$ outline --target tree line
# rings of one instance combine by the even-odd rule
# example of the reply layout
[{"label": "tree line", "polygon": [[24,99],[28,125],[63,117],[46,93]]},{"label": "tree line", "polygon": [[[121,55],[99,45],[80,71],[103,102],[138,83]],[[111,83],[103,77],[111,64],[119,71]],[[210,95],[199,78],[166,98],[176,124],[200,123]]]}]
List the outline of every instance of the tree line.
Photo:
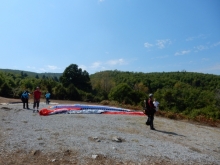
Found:
[{"label": "tree line", "polygon": [[40,87],[42,92],[49,91],[53,99],[60,99],[82,101],[100,102],[104,100],[115,101],[119,103],[141,107],[144,99],[148,98],[148,93],[153,93],[155,98],[160,102],[160,110],[166,112],[171,112],[186,115],[192,117],[203,116],[214,119],[220,119],[220,76],[216,75],[191,72],[182,71],[180,72],[157,72],[153,73],[131,72],[124,72],[116,70],[111,71],[103,71],[90,75],[84,69],[84,71],[75,64],[70,64],[58,78],[56,76],[52,77],[32,77],[24,73],[16,74],[4,72],[0,72],[0,96],[7,97],[19,98],[23,90],[33,91],[38,86]]}]

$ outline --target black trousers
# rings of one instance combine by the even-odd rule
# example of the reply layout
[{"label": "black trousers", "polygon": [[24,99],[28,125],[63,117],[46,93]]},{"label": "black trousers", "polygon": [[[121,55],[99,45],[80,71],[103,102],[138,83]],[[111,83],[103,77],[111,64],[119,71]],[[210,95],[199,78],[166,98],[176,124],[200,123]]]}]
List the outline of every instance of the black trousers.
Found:
[{"label": "black trousers", "polygon": [[38,110],[39,106],[40,101],[38,100],[34,100],[34,103],[33,108],[37,107]]},{"label": "black trousers", "polygon": [[25,108],[25,103],[26,105],[27,110],[29,108],[28,103],[28,99],[22,99],[23,104],[23,108]]},{"label": "black trousers", "polygon": [[148,117],[151,130],[152,129],[154,128],[154,123],[153,125],[154,118],[154,114],[150,114],[152,115],[148,115]]},{"label": "black trousers", "polygon": [[49,104],[50,100],[49,102],[49,98],[46,98],[46,104]]}]

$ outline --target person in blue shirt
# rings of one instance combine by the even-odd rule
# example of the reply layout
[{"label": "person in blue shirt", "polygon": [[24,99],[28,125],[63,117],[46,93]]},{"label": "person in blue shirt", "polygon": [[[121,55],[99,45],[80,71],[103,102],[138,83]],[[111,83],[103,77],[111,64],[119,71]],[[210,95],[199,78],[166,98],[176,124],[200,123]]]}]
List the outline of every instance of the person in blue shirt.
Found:
[{"label": "person in blue shirt", "polygon": [[30,93],[28,91],[24,91],[21,96],[21,98],[23,105],[24,110],[25,109],[25,105],[26,103],[26,108],[29,109],[28,102]]},{"label": "person in blue shirt", "polygon": [[46,99],[46,104],[49,104],[50,100],[49,101],[50,97],[50,93],[48,91],[45,95]]}]

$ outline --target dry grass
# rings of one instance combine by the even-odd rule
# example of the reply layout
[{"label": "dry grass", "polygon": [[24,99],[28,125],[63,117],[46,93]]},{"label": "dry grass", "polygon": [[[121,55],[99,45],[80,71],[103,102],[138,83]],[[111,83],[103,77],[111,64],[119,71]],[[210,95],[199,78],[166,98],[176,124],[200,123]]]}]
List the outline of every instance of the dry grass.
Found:
[{"label": "dry grass", "polygon": [[[104,165],[134,165],[137,163],[129,161],[124,161],[116,160],[113,158],[100,154],[95,155],[95,157],[85,157],[82,159],[77,151],[71,150],[66,149],[59,152],[45,153],[39,150],[32,151],[29,153],[26,152],[21,150],[18,150],[12,153],[4,153],[4,155],[0,155],[0,164],[5,165],[46,165],[75,165]],[[144,163],[142,163],[142,165],[146,164]],[[156,164],[157,160],[155,160]]]}]

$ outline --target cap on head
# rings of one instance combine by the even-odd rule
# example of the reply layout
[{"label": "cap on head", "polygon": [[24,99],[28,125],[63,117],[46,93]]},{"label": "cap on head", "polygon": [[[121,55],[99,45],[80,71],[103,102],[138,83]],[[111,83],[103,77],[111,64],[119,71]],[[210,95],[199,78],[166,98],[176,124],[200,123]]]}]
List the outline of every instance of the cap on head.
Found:
[{"label": "cap on head", "polygon": [[151,93],[150,92],[149,97],[152,97],[154,95]]}]

